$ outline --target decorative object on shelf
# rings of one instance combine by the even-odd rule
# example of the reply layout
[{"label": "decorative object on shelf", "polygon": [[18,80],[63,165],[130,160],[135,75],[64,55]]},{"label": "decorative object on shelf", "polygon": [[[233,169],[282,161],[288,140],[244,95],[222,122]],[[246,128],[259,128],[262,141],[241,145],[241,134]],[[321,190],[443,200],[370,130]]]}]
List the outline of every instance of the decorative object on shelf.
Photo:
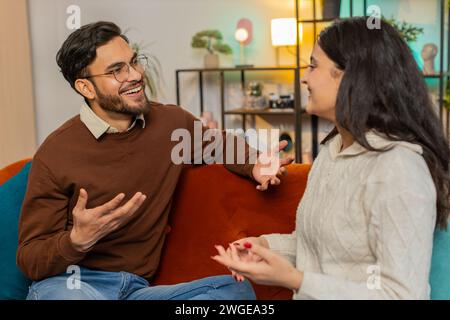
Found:
[{"label": "decorative object on shelf", "polygon": [[293,149],[294,141],[293,136],[288,132],[283,132],[280,134],[279,141],[283,141],[284,140],[288,142],[287,146],[283,149],[283,152],[287,154],[290,154],[294,148]]},{"label": "decorative object on shelf", "polygon": [[219,59],[219,55],[216,53],[221,53],[227,55],[232,53],[231,47],[227,44],[223,42],[223,37],[220,31],[216,30],[205,30],[197,33],[193,36],[191,44],[192,48],[205,48],[208,52],[205,56],[204,60],[204,64],[205,68],[211,69],[218,68],[220,64]]},{"label": "decorative object on shelf", "polygon": [[291,129],[284,125],[280,125],[279,127],[280,133],[279,141],[283,141],[284,140],[288,142],[288,145],[281,151],[280,152],[280,157],[296,156],[295,155],[295,132]]},{"label": "decorative object on shelf", "polygon": [[438,53],[438,48],[435,44],[429,43],[424,45],[422,50],[421,52],[421,56],[423,60],[424,65],[422,70],[424,75],[434,75],[436,74],[435,67],[435,59]]},{"label": "decorative object on shelf", "polygon": [[252,81],[248,85],[245,101],[245,107],[253,109],[258,108],[258,109],[262,109],[267,108],[266,99],[263,97],[262,92],[263,85],[261,83]]},{"label": "decorative object on shelf", "polygon": [[282,95],[272,93],[270,94],[269,95],[269,107],[275,109],[293,109],[295,106],[295,101],[294,94]]},{"label": "decorative object on shelf", "polygon": [[322,7],[322,15],[323,19],[335,19],[340,17],[341,1],[342,0],[323,0]]},{"label": "decorative object on shelf", "polygon": [[148,91],[148,97],[151,99],[158,99],[158,94],[161,89],[161,82],[163,82],[162,73],[162,69],[161,64],[156,56],[144,51],[146,46],[139,43],[132,43],[131,48],[138,54],[144,54],[147,58],[147,66],[144,73],[144,82],[146,86],[146,90]]},{"label": "decorative object on shelf", "polygon": [[236,65],[237,68],[248,68],[254,66],[246,63],[245,46],[249,45],[253,38],[253,27],[252,22],[248,19],[244,18],[238,21],[236,30],[235,35],[235,39],[239,42],[240,46],[240,60],[239,65]]},{"label": "decorative object on shelf", "polygon": [[275,105],[279,99],[279,95],[274,93],[270,93],[269,96],[268,101],[269,99],[269,108],[275,108]]}]

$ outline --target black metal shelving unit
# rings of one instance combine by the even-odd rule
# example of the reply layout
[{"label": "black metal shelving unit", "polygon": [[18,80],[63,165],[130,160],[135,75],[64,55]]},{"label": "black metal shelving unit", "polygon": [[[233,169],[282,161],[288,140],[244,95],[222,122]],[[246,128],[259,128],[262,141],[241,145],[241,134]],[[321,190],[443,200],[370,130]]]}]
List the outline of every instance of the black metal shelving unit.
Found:
[{"label": "black metal shelving unit", "polygon": [[[450,39],[450,5],[449,5],[447,10],[447,24],[448,22],[447,29],[447,72],[445,88],[450,91]],[[447,136],[450,141],[450,110],[447,110],[447,119],[446,130]],[[445,2],[444,5],[445,7]],[[441,31],[442,33],[442,28]]]},{"label": "black metal shelving unit", "polygon": [[[444,101],[444,97],[446,90],[450,89],[450,24],[450,5],[447,5],[447,12],[446,9],[446,0],[441,0],[440,7],[441,5],[441,13],[440,22],[441,26],[440,31],[441,48],[440,71],[440,100],[439,104],[441,121],[443,121],[446,126],[445,131],[448,138],[450,139],[450,110],[445,110]],[[447,14],[447,63],[446,70],[442,69],[444,68],[445,30],[444,25],[445,27],[446,12]],[[446,117],[444,122],[444,116]]]},{"label": "black metal shelving unit", "polygon": [[[448,137],[449,135],[449,112],[445,110],[444,101],[445,97],[444,97],[446,89],[449,87],[449,76],[450,67],[449,69],[450,57],[450,48],[448,47],[450,43],[450,19],[447,19],[447,28],[448,35],[447,44],[445,44],[445,29],[446,15],[450,18],[450,8],[447,8],[448,11],[446,11],[446,0],[440,0],[440,42],[439,49],[441,53],[439,61],[439,72],[435,75],[429,75],[423,76],[427,79],[433,79],[431,78],[439,79],[439,95],[438,99],[439,115],[442,123],[446,125],[445,131]],[[448,67],[444,68],[444,59],[445,45],[447,45],[447,66]]]},{"label": "black metal shelving unit", "polygon": [[[299,76],[300,68],[296,66],[293,67],[259,67],[237,68],[228,68],[206,69],[202,68],[184,69],[180,69],[176,70],[176,90],[177,104],[180,105],[180,87],[179,82],[181,73],[198,73],[198,82],[200,102],[200,115],[204,110],[204,96],[203,81],[205,73],[219,73],[220,85],[220,95],[221,123],[223,129],[225,126],[225,116],[230,115],[238,115],[242,116],[242,125],[244,132],[246,129],[247,116],[261,116],[265,115],[276,116],[295,116],[295,156],[297,161],[301,162],[301,115],[306,112],[301,109],[301,105],[300,96],[297,89],[300,83]],[[245,92],[246,82],[246,73],[251,72],[259,72],[289,71],[293,72],[295,80],[294,105],[294,109],[273,109],[269,108],[263,109],[254,109],[241,107],[225,110],[225,73],[230,72],[240,72],[241,88]],[[313,123],[311,125],[317,125]]]}]

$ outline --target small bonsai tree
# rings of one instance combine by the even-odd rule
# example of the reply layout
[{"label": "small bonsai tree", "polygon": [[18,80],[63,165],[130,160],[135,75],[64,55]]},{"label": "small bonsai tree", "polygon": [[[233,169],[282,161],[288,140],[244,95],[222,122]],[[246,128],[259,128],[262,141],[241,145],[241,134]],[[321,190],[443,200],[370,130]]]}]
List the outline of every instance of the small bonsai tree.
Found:
[{"label": "small bonsai tree", "polygon": [[232,53],[231,47],[223,42],[223,37],[220,31],[216,30],[206,30],[197,33],[193,36],[191,44],[192,48],[203,48],[207,49],[209,53],[214,54],[212,53],[216,52],[228,55]]},{"label": "small bonsai tree", "polygon": [[395,20],[393,17],[389,19],[382,17],[382,19],[393,26],[400,34],[406,42],[415,42],[417,39],[419,35],[423,34],[423,28],[420,28],[408,23],[404,21],[400,22]]}]

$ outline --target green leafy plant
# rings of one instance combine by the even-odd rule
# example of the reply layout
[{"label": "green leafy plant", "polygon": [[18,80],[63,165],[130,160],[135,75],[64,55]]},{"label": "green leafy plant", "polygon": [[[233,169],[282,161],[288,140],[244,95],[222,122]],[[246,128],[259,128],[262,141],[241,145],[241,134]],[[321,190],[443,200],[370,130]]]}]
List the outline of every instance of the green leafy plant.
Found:
[{"label": "green leafy plant", "polygon": [[161,64],[156,56],[145,51],[146,46],[140,43],[132,43],[131,46],[134,51],[138,54],[144,54],[148,60],[148,64],[144,73],[144,82],[149,94],[149,98],[156,99],[160,90],[161,86],[161,82],[163,81],[162,74],[162,69]]},{"label": "green leafy plant", "polygon": [[407,42],[415,42],[417,39],[419,35],[423,34],[423,28],[420,28],[408,23],[404,21],[401,22],[394,19],[393,17],[389,19],[382,17],[382,19],[393,26],[400,34],[404,39]]},{"label": "green leafy plant", "polygon": [[448,82],[447,85],[444,97],[443,102],[444,107],[450,110],[450,82]]},{"label": "green leafy plant", "polygon": [[220,31],[216,30],[205,30],[197,33],[193,36],[191,44],[192,48],[205,48],[208,52],[212,54],[216,52],[228,55],[232,53],[232,48],[227,44],[223,42],[223,37]]}]

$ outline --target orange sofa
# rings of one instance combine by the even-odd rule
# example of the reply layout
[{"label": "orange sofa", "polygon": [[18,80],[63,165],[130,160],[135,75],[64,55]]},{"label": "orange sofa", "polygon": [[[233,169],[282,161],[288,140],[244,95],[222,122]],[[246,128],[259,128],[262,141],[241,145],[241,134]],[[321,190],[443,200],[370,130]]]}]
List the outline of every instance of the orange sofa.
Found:
[{"label": "orange sofa", "polygon": [[[293,164],[288,167],[288,175],[283,178],[282,184],[263,192],[256,190],[254,182],[231,173],[219,165],[188,167],[184,170],[175,193],[167,237],[159,270],[155,280],[155,284],[173,284],[219,274],[229,274],[228,270],[215,262],[210,257],[216,253],[214,244],[226,245],[234,240],[244,237],[276,232],[291,233],[295,224],[295,213],[299,202],[304,192],[310,165]],[[285,289],[255,285],[255,290],[259,299],[290,299],[292,295],[291,291]],[[27,160],[23,160],[0,170],[0,185],[20,170]]]}]

